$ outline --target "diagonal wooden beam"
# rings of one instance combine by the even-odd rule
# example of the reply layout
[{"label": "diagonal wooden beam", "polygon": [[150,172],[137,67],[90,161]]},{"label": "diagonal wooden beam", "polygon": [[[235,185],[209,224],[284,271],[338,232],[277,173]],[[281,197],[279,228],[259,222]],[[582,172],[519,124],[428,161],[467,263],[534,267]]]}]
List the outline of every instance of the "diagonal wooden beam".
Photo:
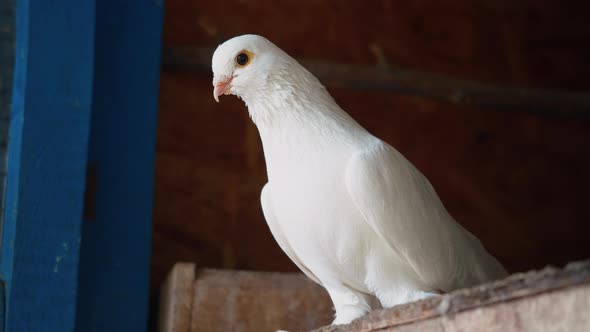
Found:
[{"label": "diagonal wooden beam", "polygon": [[[590,92],[575,92],[520,88],[501,85],[496,85],[449,77],[441,75],[398,68],[385,68],[381,66],[342,64],[303,59],[297,60],[323,82],[327,86],[347,88],[358,90],[381,91],[419,96],[457,104],[465,104],[493,110],[516,111],[548,116],[586,119],[590,119]],[[164,48],[162,62],[164,69],[202,72],[211,74],[211,59],[214,49],[189,46]]]}]

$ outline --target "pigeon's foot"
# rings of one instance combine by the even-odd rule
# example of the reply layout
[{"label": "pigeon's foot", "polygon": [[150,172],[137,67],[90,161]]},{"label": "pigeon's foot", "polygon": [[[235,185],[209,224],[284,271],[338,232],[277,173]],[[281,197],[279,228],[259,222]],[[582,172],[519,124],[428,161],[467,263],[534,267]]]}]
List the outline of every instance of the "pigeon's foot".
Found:
[{"label": "pigeon's foot", "polygon": [[366,307],[352,306],[344,306],[336,311],[336,317],[332,324],[333,325],[337,325],[348,324],[354,320],[365,315],[369,311],[367,311]]},{"label": "pigeon's foot", "polygon": [[370,300],[370,296],[347,287],[340,285],[336,287],[326,287],[327,290],[333,302],[335,309],[335,319],[331,325],[336,325],[347,324],[371,311]]},{"label": "pigeon's foot", "polygon": [[421,300],[430,297],[440,295],[436,293],[426,292],[408,288],[404,289],[399,288],[389,292],[378,292],[377,295],[381,303],[384,308],[390,308],[394,306],[407,303]]}]

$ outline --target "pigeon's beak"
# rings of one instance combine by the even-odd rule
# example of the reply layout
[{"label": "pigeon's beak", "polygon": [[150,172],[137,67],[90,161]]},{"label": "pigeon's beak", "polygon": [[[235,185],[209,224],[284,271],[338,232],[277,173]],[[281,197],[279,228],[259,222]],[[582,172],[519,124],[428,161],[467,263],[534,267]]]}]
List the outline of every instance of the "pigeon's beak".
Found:
[{"label": "pigeon's beak", "polygon": [[224,94],[228,96],[231,92],[231,82],[233,77],[228,77],[230,78],[220,79],[221,80],[214,79],[213,82],[214,87],[213,94],[214,98],[216,102],[219,102],[219,96]]}]

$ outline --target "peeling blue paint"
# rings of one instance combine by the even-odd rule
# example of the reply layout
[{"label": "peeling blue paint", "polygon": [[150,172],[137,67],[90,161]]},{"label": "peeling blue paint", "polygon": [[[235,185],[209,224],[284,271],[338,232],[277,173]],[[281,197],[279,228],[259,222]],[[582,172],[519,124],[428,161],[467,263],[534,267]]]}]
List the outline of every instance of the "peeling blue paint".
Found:
[{"label": "peeling blue paint", "polygon": [[59,263],[61,262],[62,258],[61,256],[57,256],[55,259],[55,265],[53,271],[55,273],[59,272],[58,271]]}]

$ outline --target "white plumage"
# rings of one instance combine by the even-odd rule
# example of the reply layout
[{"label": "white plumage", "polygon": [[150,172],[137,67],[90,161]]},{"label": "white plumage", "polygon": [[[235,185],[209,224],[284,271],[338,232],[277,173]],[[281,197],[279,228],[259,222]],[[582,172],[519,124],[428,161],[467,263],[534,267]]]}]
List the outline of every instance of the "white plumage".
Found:
[{"label": "white plumage", "polygon": [[268,182],[262,190],[261,201],[265,217],[271,231],[281,248],[305,274],[328,291],[336,310],[335,324],[347,323],[371,310],[371,297],[375,296],[384,308],[496,279],[507,274],[499,262],[486,251],[477,238],[459,225],[447,212],[430,183],[411,163],[392,147],[370,134],[339,107],[318,80],[292,58],[269,41],[257,35],[243,35],[229,40],[218,47],[212,61],[215,100],[222,94],[235,94],[244,100],[261,136],[267,168]]}]

